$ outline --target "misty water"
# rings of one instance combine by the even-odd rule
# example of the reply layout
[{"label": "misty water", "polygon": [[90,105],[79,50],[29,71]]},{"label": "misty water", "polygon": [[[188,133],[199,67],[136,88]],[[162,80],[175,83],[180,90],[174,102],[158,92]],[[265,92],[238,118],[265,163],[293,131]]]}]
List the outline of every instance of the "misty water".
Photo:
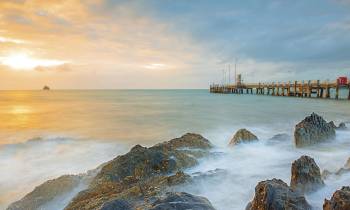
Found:
[{"label": "misty water", "polygon": [[[95,168],[100,164],[128,151],[136,143],[148,146],[180,136],[187,132],[199,133],[210,140],[216,147],[212,150],[216,154],[200,160],[200,165],[185,171],[190,174],[218,169],[224,169],[228,171],[226,175],[204,180],[194,185],[183,186],[180,190],[207,197],[217,209],[243,209],[253,197],[256,184],[264,179],[280,178],[289,184],[291,162],[305,154],[312,156],[321,169],[335,171],[342,167],[350,156],[350,131],[337,131],[337,137],[334,141],[302,149],[296,149],[291,139],[274,142],[267,140],[276,134],[285,133],[292,136],[295,124],[314,111],[329,121],[333,120],[336,124],[349,121],[350,117],[349,102],[345,100],[326,100],[247,95],[221,95],[209,94],[207,90],[91,90],[89,91],[0,91],[0,209],[4,209],[9,203],[19,199],[44,181],[66,174],[82,173]],[[326,187],[306,196],[308,201],[317,209],[321,209],[324,198],[329,198],[335,190],[350,183],[350,173],[339,176],[332,176],[325,181]],[[229,149],[227,144],[234,133],[241,128],[247,128],[257,135],[261,141],[256,143],[240,145]]]}]

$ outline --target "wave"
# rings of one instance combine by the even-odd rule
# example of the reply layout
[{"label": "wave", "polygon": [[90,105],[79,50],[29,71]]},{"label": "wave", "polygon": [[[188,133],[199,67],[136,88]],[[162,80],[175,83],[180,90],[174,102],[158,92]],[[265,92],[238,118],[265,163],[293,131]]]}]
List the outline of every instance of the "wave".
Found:
[{"label": "wave", "polygon": [[5,209],[9,203],[19,199],[32,190],[36,186],[50,179],[56,178],[65,174],[79,174],[91,169],[95,168],[99,165],[127,151],[128,145],[109,141],[79,139],[59,136],[45,136],[32,138],[22,143],[0,145],[0,167],[1,171],[0,180],[0,209]]}]

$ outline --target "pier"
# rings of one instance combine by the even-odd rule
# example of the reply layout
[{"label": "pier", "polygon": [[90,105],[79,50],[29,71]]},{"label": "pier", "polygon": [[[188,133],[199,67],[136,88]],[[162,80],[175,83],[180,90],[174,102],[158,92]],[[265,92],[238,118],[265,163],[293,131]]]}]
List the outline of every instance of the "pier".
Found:
[{"label": "pier", "polygon": [[348,83],[346,78],[340,76],[336,81],[332,82],[327,81],[321,82],[320,80],[308,81],[298,81],[288,82],[280,83],[282,82],[274,83],[276,82],[268,83],[261,83],[243,84],[240,80],[235,84],[212,84],[210,87],[210,93],[233,94],[245,94],[268,95],[273,96],[296,97],[314,98],[335,99],[340,99],[340,90],[346,89],[347,93],[347,99],[350,100],[350,83]]}]

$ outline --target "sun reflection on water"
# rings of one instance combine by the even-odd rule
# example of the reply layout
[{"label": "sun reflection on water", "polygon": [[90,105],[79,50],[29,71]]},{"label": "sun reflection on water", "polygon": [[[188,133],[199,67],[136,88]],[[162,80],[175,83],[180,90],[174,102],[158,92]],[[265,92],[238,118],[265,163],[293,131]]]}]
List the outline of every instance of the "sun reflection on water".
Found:
[{"label": "sun reflection on water", "polygon": [[28,114],[32,113],[32,108],[28,106],[22,105],[14,105],[16,106],[12,106],[10,109],[9,113],[16,115]]}]

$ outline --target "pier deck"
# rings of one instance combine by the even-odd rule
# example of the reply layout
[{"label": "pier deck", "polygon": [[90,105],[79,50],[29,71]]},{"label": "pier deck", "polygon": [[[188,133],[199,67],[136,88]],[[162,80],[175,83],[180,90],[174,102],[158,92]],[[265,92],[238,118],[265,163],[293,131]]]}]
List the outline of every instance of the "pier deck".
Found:
[{"label": "pier deck", "polygon": [[229,84],[225,85],[213,84],[210,87],[210,93],[235,94],[251,94],[264,95],[281,96],[317,98],[329,98],[340,99],[339,91],[342,89],[346,89],[348,92],[347,99],[350,100],[350,83],[342,84],[336,81],[334,82],[320,82],[320,80],[315,81],[311,81],[303,82],[297,81],[285,83],[263,83],[241,84]]}]

